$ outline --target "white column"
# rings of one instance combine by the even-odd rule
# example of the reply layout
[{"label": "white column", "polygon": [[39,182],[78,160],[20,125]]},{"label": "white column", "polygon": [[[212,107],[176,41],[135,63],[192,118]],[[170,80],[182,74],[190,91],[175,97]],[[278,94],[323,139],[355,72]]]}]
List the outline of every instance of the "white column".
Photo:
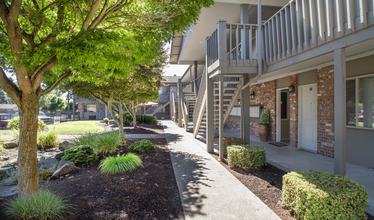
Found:
[{"label": "white column", "polygon": [[[248,141],[248,144],[250,144],[250,115],[249,111],[250,105],[250,86],[248,86],[248,87],[241,91],[241,138],[242,138]],[[248,77],[245,73],[243,76],[243,83],[244,85],[249,82]]]},{"label": "white column", "polygon": [[258,70],[258,74],[259,76],[262,72],[262,52],[261,47],[262,49],[262,27],[262,13],[261,4],[261,0],[258,0],[257,10],[258,18],[257,17],[258,21],[257,35],[257,39],[256,42],[257,42],[256,46],[257,54]]},{"label": "white column", "polygon": [[334,174],[346,175],[346,62],[345,49],[339,48],[334,51],[334,137],[335,141],[334,154]]},{"label": "white column", "polygon": [[181,127],[182,127],[182,103],[181,90],[182,88],[181,83],[181,79],[178,79],[177,87],[178,93],[178,126]]},{"label": "white column", "polygon": [[207,82],[206,89],[207,94],[206,103],[206,138],[207,152],[212,153],[214,152],[214,124],[213,116],[214,118],[213,99],[214,98],[213,91],[213,81],[209,78],[209,74],[206,74],[206,84]]},{"label": "white column", "polygon": [[372,128],[373,126],[373,104],[374,106],[373,99],[373,92],[374,82],[373,78],[365,78],[367,79],[360,80],[360,84],[364,85],[363,86],[363,104],[364,104],[363,108],[364,112],[363,111],[364,119],[364,127],[367,127]]},{"label": "white column", "polygon": [[220,75],[219,88],[219,160],[222,161],[223,161],[224,157],[223,145],[223,131],[224,123],[223,125],[224,120],[223,109],[223,91],[224,93],[223,86],[223,78],[224,78],[223,74]]}]

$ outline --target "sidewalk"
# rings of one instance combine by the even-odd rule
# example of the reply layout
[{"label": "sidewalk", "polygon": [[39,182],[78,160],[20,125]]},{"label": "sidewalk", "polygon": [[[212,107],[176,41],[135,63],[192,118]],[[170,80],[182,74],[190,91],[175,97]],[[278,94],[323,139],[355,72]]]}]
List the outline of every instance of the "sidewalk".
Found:
[{"label": "sidewalk", "polygon": [[162,120],[169,149],[185,215],[186,220],[193,219],[228,219],[280,219],[277,215],[249,190],[217,161],[205,150],[205,144],[193,138],[191,133],[185,132],[183,128],[179,128],[175,123],[169,120]]}]

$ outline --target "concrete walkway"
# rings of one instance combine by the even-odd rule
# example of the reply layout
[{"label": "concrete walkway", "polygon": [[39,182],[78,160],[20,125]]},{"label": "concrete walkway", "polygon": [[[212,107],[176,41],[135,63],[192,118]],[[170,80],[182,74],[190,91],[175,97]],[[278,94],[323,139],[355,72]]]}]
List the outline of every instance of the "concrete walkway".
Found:
[{"label": "concrete walkway", "polygon": [[165,134],[167,141],[180,194],[186,220],[193,219],[197,219],[201,220],[210,219],[223,219],[227,220],[232,219],[281,219],[248,189],[208,153],[206,151],[205,144],[193,138],[191,133],[185,132],[183,128],[179,128],[175,123],[169,120],[161,120],[165,128]]},{"label": "concrete walkway", "polygon": [[127,139],[146,139],[144,138],[149,139],[160,139],[165,138],[165,134],[126,134],[123,136]]}]

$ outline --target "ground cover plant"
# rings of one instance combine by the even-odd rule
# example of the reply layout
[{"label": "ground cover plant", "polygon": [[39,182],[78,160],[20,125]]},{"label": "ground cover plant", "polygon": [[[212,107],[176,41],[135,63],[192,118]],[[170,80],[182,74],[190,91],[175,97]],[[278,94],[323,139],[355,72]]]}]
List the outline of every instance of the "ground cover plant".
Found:
[{"label": "ground cover plant", "polygon": [[58,144],[59,143],[58,134],[58,133],[55,127],[53,127],[47,131],[39,132],[38,135],[38,145],[40,145],[43,150],[46,148],[52,148]]},{"label": "ground cover plant", "polygon": [[96,134],[92,133],[86,133],[85,135],[78,138],[74,140],[74,141],[73,145],[75,146],[79,146],[83,145],[92,146],[95,142],[98,136]]},{"label": "ground cover plant", "polygon": [[82,145],[80,146],[75,146],[71,148],[64,151],[64,155],[62,158],[62,160],[67,160],[71,161],[77,166],[87,166],[92,164],[98,160],[98,156],[97,155],[91,147],[86,145]]},{"label": "ground cover plant", "polygon": [[112,157],[110,156],[102,160],[99,167],[100,171],[105,174],[113,174],[122,173],[134,170],[139,167],[142,166],[142,161],[137,155],[130,153],[124,156],[118,155],[116,156],[118,157]]},{"label": "ground cover plant", "polygon": [[113,131],[110,132],[99,136],[97,136],[95,140],[89,145],[93,147],[93,148],[96,153],[100,153],[104,155],[109,154],[107,153],[111,154],[117,151],[118,145],[121,144],[122,141],[125,141],[124,138],[117,133],[119,132]]},{"label": "ground cover plant", "polygon": [[58,219],[62,218],[65,214],[70,214],[73,207],[62,197],[58,195],[56,195],[49,191],[40,191],[35,193],[34,193],[27,197],[22,199],[18,198],[10,201],[8,205],[8,212],[12,217],[22,219]]},{"label": "ground cover plant", "polygon": [[228,165],[231,167],[235,167],[247,170],[248,169],[256,169],[261,168],[261,167],[266,165],[266,156],[265,154],[266,148],[263,147],[259,145],[238,145],[236,146],[229,146],[228,149]]},{"label": "ground cover plant", "polygon": [[282,204],[287,206],[288,208],[294,216],[300,219],[365,219],[366,217],[365,211],[368,206],[367,195],[368,197],[365,187],[352,180],[345,176],[335,175],[329,173],[317,172],[291,172],[283,176]]},{"label": "ground cover plant", "polygon": [[82,120],[78,120],[80,121],[74,121],[66,122],[54,125],[47,125],[50,129],[51,128],[55,125],[56,129],[60,132],[58,133],[64,135],[75,134],[80,134],[95,133],[99,133],[104,131],[105,129],[102,127],[98,125],[95,124],[101,121],[99,120],[86,120],[88,121]]},{"label": "ground cover plant", "polygon": [[127,148],[130,150],[137,151],[141,153],[151,152],[155,152],[156,150],[156,148],[152,142],[147,139],[143,139],[140,141],[136,142],[132,144]]}]

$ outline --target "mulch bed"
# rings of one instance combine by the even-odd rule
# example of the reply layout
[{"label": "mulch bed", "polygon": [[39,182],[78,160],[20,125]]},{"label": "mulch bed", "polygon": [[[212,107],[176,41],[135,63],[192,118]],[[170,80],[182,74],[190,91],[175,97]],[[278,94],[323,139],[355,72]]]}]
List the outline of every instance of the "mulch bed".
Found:
[{"label": "mulch bed", "polygon": [[130,134],[164,134],[163,126],[162,125],[158,125],[146,124],[140,123],[136,128],[130,127],[124,127],[124,132]]},{"label": "mulch bed", "polygon": [[[52,180],[41,183],[41,188],[51,189],[55,192],[61,192],[75,207],[74,214],[65,217],[65,219],[151,219],[184,219],[183,211],[172,165],[165,139],[149,139],[157,146],[157,151],[153,153],[139,154],[143,161],[143,167],[127,173],[114,175],[103,175],[98,169],[98,162],[91,166],[85,167],[74,173],[68,174],[56,180]],[[0,201],[0,219],[11,219],[4,214],[4,204],[8,198]],[[120,153],[123,154],[127,153],[127,147],[120,147]]]}]

